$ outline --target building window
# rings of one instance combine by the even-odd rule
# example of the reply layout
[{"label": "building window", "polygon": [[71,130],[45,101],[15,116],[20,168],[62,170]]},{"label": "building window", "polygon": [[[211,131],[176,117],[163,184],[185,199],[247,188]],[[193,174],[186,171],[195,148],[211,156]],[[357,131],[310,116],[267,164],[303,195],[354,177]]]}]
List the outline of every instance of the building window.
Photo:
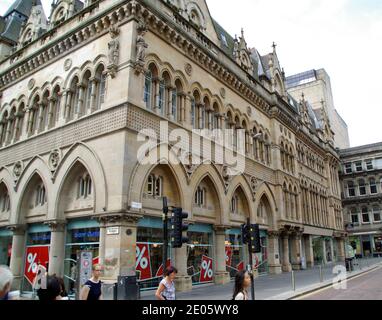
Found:
[{"label": "building window", "polygon": [[152,104],[151,106],[152,98],[152,73],[150,72],[146,74],[145,79],[144,96],[144,100],[146,104],[146,108],[148,109],[152,109]]},{"label": "building window", "polygon": [[345,173],[347,174],[351,174],[352,172],[352,165],[351,163],[347,163],[346,165],[345,163]]},{"label": "building window", "polygon": [[46,203],[46,194],[45,187],[43,185],[39,185],[36,190],[35,207],[42,206]]},{"label": "building window", "polygon": [[355,187],[353,182],[349,182],[348,185],[348,196],[350,197],[354,197],[356,196],[355,191]]},{"label": "building window", "polygon": [[163,80],[161,80],[159,86],[159,95],[158,99],[159,99],[158,103],[158,107],[160,111],[161,115],[164,115],[165,109],[165,84]]},{"label": "building window", "polygon": [[235,195],[236,196],[232,197],[231,202],[231,213],[236,214],[238,214],[238,197]]},{"label": "building window", "polygon": [[103,104],[105,100],[106,86],[106,74],[102,73],[100,82],[99,97],[98,101],[99,101],[98,109],[101,107],[99,106]]},{"label": "building window", "polygon": [[148,177],[147,186],[147,194],[151,196],[157,197],[161,197],[163,193],[163,178],[161,177],[156,177],[155,175],[151,175]]},{"label": "building window", "polygon": [[351,220],[354,225],[359,225],[359,215],[357,211],[357,209],[352,209],[351,212]]},{"label": "building window", "polygon": [[366,163],[366,168],[369,172],[370,171],[374,169],[373,163],[373,160],[367,160]]},{"label": "building window", "polygon": [[374,222],[379,223],[381,222],[381,215],[380,208],[378,206],[374,206],[376,207],[373,207],[373,216]]},{"label": "building window", "polygon": [[356,171],[357,172],[362,172],[363,170],[362,161],[359,161],[355,163]]},{"label": "building window", "polygon": [[359,180],[359,192],[360,196],[363,196],[367,194],[366,189],[365,181],[363,180]]},{"label": "building window", "polygon": [[87,174],[79,179],[78,190],[78,198],[83,198],[85,199],[89,197],[92,193],[92,181],[89,175]]},{"label": "building window", "polygon": [[362,208],[362,222],[365,224],[369,224],[370,222],[370,218],[369,213],[367,208],[365,207],[366,208]]},{"label": "building window", "polygon": [[10,198],[8,192],[7,192],[3,194],[0,199],[0,208],[1,212],[8,212],[10,209]]},{"label": "building window", "polygon": [[196,102],[194,98],[192,98],[191,101],[191,124],[193,129],[195,129],[196,128],[195,123],[195,118],[196,106]]},{"label": "building window", "polygon": [[370,179],[370,193],[372,194],[376,194],[377,192],[377,187],[376,180],[374,179]]},{"label": "building window", "polygon": [[206,189],[204,188],[198,187],[198,188],[195,194],[195,204],[200,207],[205,207],[206,205]]}]

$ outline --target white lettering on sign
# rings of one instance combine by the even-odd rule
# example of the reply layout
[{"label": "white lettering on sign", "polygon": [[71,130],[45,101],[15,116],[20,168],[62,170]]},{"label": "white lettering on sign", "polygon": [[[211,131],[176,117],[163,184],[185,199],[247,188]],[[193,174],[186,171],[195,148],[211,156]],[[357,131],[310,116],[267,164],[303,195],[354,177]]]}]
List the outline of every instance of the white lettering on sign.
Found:
[{"label": "white lettering on sign", "polygon": [[142,209],[142,203],[132,202],[131,204],[131,208],[134,209]]},{"label": "white lettering on sign", "polygon": [[107,235],[119,235],[120,231],[120,228],[118,227],[110,227],[108,228],[107,229]]}]

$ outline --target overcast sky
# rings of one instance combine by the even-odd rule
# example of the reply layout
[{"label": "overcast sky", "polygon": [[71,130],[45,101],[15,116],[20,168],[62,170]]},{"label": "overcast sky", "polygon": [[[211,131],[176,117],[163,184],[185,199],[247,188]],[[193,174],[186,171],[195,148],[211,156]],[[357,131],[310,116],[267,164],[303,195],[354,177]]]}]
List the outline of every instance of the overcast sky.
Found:
[{"label": "overcast sky", "polygon": [[[250,47],[256,47],[262,56],[271,51],[271,45],[274,40],[277,44],[277,50],[280,61],[287,75],[313,69],[325,68],[331,77],[335,106],[348,125],[352,147],[382,141],[382,100],[379,94],[382,93],[382,0],[234,0],[207,0],[212,16],[232,35],[239,34],[243,26],[247,42]],[[0,14],[4,13],[13,0],[0,0]],[[50,10],[51,0],[43,0],[46,10]]]}]

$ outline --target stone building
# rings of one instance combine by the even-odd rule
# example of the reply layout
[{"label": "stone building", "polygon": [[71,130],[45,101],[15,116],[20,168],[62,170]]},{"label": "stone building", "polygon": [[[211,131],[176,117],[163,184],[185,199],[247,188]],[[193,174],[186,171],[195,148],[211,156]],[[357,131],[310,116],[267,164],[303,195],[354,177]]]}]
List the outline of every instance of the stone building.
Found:
[{"label": "stone building", "polygon": [[[179,269],[177,283],[179,290],[188,290],[195,284],[208,282],[225,283],[246,265],[246,254],[241,242],[240,226],[250,216],[252,223],[260,223],[263,252],[255,257],[260,272],[278,273],[312,266],[317,262],[328,263],[344,259],[344,235],[338,174],[340,159],[333,146],[333,137],[328,119],[317,120],[307,100],[296,101],[286,91],[285,80],[275,48],[263,57],[257,50],[248,48],[243,31],[239,38],[232,37],[211,17],[205,1],[103,0],[85,2],[63,0],[54,2],[48,23],[28,23],[37,19],[31,14],[25,20],[17,42],[2,43],[3,59],[0,63],[1,120],[0,179],[0,240],[2,252],[0,263],[8,262],[23,290],[30,290],[31,273],[38,263],[49,264],[49,272],[66,276],[69,288],[74,286],[76,252],[83,249],[92,250],[95,261],[105,265],[104,279],[114,281],[120,275],[139,274],[142,288],[150,288],[156,285],[161,274],[162,240],[162,197],[167,196],[171,206],[180,206],[190,214],[189,244],[170,251],[171,262]],[[177,129],[196,140],[202,137],[192,129],[231,129],[229,149],[243,156],[245,167],[242,174],[232,174],[232,163],[205,161],[205,153],[192,150],[177,164],[159,159],[152,165],[138,161],[143,142],[139,139],[142,129],[160,136],[163,122],[171,132]],[[173,150],[173,142],[166,143],[166,136],[161,136],[150,151]],[[208,139],[215,151],[220,147],[213,137],[203,135],[203,146]],[[30,1],[16,1],[8,17],[16,14],[18,6]],[[239,143],[244,145],[244,150],[238,149]],[[185,158],[202,160],[189,162]]]},{"label": "stone building", "polygon": [[340,152],[342,167],[340,178],[341,179],[344,219],[349,235],[348,241],[356,251],[358,256],[382,256],[382,222],[381,218],[382,200],[382,143],[378,143],[342,150]]},{"label": "stone building", "polygon": [[318,70],[311,70],[287,77],[286,82],[287,91],[295,98],[298,99],[303,95],[311,103],[313,111],[314,111],[318,119],[321,119],[325,113],[329,118],[334,135],[334,142],[335,148],[343,149],[350,148],[350,144],[348,128],[346,123],[335,108],[330,78],[325,69],[320,69]]}]

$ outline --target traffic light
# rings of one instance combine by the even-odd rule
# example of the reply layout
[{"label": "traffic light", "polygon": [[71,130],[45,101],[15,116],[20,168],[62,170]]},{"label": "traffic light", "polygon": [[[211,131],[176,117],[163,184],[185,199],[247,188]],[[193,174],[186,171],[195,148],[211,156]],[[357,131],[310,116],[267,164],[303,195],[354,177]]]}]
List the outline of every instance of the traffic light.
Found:
[{"label": "traffic light", "polygon": [[260,253],[261,251],[261,247],[260,232],[259,225],[251,224],[252,225],[247,224],[243,224],[241,228],[242,234],[242,241],[244,245],[246,244],[250,245],[250,249],[252,253]]},{"label": "traffic light", "polygon": [[175,248],[181,248],[183,244],[188,242],[189,241],[188,237],[183,237],[183,232],[189,231],[188,230],[188,225],[183,223],[183,220],[188,218],[188,213],[184,212],[183,212],[182,208],[174,208],[172,212],[171,225],[171,239],[172,247]]},{"label": "traffic light", "polygon": [[261,253],[261,245],[260,232],[259,225],[255,224],[257,225],[251,225],[250,229],[251,247],[252,253]]}]

